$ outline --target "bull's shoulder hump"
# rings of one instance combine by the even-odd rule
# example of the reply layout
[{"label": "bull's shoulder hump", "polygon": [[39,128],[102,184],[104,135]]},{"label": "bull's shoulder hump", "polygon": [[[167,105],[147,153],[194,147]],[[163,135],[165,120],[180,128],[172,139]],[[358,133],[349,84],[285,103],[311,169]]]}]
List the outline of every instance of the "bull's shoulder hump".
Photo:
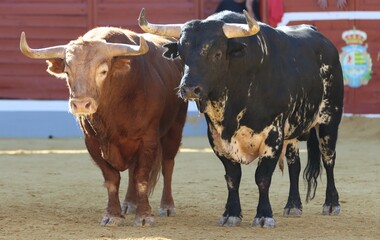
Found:
[{"label": "bull's shoulder hump", "polygon": [[141,35],[144,39],[157,45],[161,45],[178,41],[174,38],[170,37],[165,37],[152,34],[148,33],[142,33],[144,34],[139,34],[140,37]]},{"label": "bull's shoulder hump", "polygon": [[311,25],[305,24],[301,24],[299,25],[289,26],[285,26],[277,27],[276,29],[281,31],[285,33],[293,33],[312,32],[317,32],[317,28]]}]

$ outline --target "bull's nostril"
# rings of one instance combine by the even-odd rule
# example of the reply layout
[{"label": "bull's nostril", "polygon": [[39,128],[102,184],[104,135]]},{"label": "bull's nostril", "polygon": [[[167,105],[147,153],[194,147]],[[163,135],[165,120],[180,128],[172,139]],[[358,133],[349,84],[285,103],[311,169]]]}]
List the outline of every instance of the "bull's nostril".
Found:
[{"label": "bull's nostril", "polygon": [[76,109],[77,107],[77,106],[73,101],[71,104],[73,109]]},{"label": "bull's nostril", "polygon": [[193,92],[194,92],[195,95],[199,96],[200,95],[201,89],[199,87],[195,87]]},{"label": "bull's nostril", "polygon": [[195,99],[200,97],[201,92],[201,88],[199,87],[188,87],[184,86],[180,88],[180,94],[182,98],[187,99]]},{"label": "bull's nostril", "polygon": [[89,102],[85,104],[85,108],[88,109],[90,109],[91,105],[91,102]]}]

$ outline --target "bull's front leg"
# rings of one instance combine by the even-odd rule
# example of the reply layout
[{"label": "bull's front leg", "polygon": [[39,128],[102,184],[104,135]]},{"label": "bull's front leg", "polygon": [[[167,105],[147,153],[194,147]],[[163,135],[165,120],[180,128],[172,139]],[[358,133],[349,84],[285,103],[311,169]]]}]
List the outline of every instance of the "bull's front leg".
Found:
[{"label": "bull's front leg", "polygon": [[222,216],[218,223],[219,225],[224,226],[236,226],[240,225],[242,219],[241,206],[240,204],[239,189],[241,178],[241,164],[233,162],[223,156],[218,156],[222,162],[224,166],[226,174],[225,179],[227,184],[228,194],[227,202],[225,207],[225,211]]},{"label": "bull's front leg", "polygon": [[299,189],[299,176],[301,167],[300,162],[299,151],[297,143],[291,143],[287,145],[286,154],[285,154],[287,161],[289,174],[290,186],[288,200],[284,208],[283,215],[289,217],[294,217],[302,215],[302,203],[300,198]]},{"label": "bull's front leg", "polygon": [[271,182],[272,175],[276,165],[278,159],[269,157],[262,157],[258,166],[256,170],[255,181],[258,187],[259,191],[259,202],[257,208],[257,213],[253,221],[253,226],[271,227],[275,227],[275,221],[273,217],[273,214],[269,199],[269,190]]},{"label": "bull's front leg", "polygon": [[253,221],[253,226],[258,226],[272,228],[270,227],[275,227],[276,223],[273,217],[273,213],[269,199],[269,190],[271,183],[273,173],[276,166],[282,150],[283,144],[282,135],[278,128],[271,131],[263,144],[262,153],[260,157],[258,166],[256,170],[255,177],[255,181],[258,187],[259,193],[259,200],[257,208],[257,213]]},{"label": "bull's front leg", "polygon": [[91,156],[95,162],[101,170],[104,178],[104,185],[107,189],[108,195],[108,202],[105,214],[102,218],[100,224],[103,226],[118,226],[123,225],[125,221],[124,216],[122,216],[120,203],[119,196],[120,176],[120,172],[114,168],[107,162],[102,158],[99,142],[85,134],[85,142],[88,150]]},{"label": "bull's front leg", "polygon": [[108,195],[108,202],[106,212],[101,221],[101,225],[106,226],[119,226],[124,224],[124,217],[122,214],[120,204],[119,195],[120,175],[119,171],[118,171],[109,166],[105,167],[101,167],[104,176],[105,182],[104,184],[107,189]]},{"label": "bull's front leg", "polygon": [[119,197],[120,175],[119,171],[116,170],[106,162],[101,159],[97,159],[93,157],[93,158],[102,171],[104,179],[104,186],[106,187],[108,194],[108,202],[105,214],[102,218],[100,224],[103,226],[118,226],[123,225],[125,221],[123,215],[122,217],[120,202]]}]

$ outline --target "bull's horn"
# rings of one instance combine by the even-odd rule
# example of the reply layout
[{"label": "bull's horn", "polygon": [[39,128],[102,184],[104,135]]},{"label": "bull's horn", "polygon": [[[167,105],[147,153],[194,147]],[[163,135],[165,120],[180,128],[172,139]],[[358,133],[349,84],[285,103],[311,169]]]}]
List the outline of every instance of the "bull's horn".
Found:
[{"label": "bull's horn", "polygon": [[225,23],[223,27],[223,29],[224,33],[227,38],[233,38],[246,37],[254,35],[260,31],[260,27],[256,21],[256,20],[249,16],[249,14],[244,9],[244,13],[247,23],[248,24],[239,24]]},{"label": "bull's horn", "polygon": [[175,38],[179,38],[180,36],[182,24],[153,24],[149,23],[145,17],[145,9],[143,8],[140,13],[138,20],[138,23],[141,29],[146,32],[163,36],[173,37]]},{"label": "bull's horn", "polygon": [[107,43],[107,45],[110,51],[112,56],[116,57],[117,56],[133,56],[142,55],[148,52],[149,48],[148,44],[147,44],[145,39],[141,36],[140,37],[140,44],[139,46],[135,45],[116,43]]},{"label": "bull's horn", "polygon": [[28,46],[24,32],[21,33],[20,42],[20,49],[22,53],[26,56],[30,58],[39,59],[48,59],[59,58],[63,59],[65,55],[65,45],[56,46],[45,48],[36,49],[32,49]]}]

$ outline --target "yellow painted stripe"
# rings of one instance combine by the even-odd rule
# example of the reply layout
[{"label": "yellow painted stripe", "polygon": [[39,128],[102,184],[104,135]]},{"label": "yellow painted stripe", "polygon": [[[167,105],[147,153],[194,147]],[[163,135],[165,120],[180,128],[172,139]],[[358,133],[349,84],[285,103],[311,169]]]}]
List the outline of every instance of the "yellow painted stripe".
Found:
[{"label": "yellow painted stripe", "polygon": [[[88,153],[88,151],[84,149],[76,150],[34,150],[18,149],[16,150],[0,150],[0,155],[36,155],[57,154],[83,154]],[[214,151],[210,148],[180,148],[180,152],[185,153],[211,153]],[[300,149],[301,154],[302,153],[306,153],[306,149]]]},{"label": "yellow painted stripe", "polygon": [[15,150],[0,150],[0,155],[23,155],[38,154],[42,155],[47,154],[79,154],[88,153],[88,151],[86,150],[32,150],[19,149]]}]

